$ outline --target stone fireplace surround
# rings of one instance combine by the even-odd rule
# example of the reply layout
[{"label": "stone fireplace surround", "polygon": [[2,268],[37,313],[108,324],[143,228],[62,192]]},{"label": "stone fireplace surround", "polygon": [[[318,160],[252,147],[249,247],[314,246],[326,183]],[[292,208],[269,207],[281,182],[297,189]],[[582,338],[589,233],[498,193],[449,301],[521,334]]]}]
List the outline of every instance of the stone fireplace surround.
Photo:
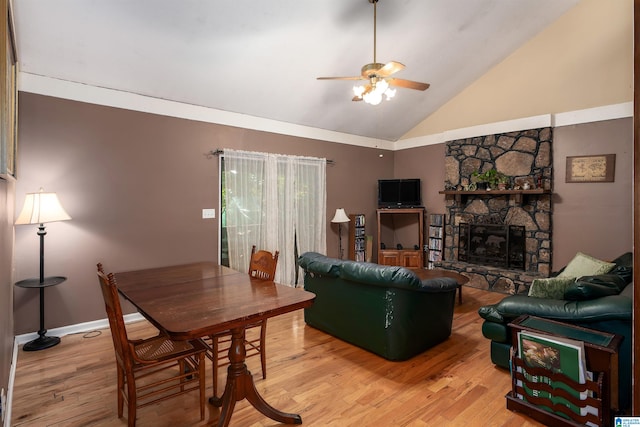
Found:
[{"label": "stone fireplace surround", "polygon": [[[446,198],[445,236],[443,260],[437,267],[462,273],[470,278],[468,285],[478,288],[511,294],[527,292],[533,278],[548,277],[551,270],[552,248],[552,202],[551,191],[540,194],[527,194],[520,197],[489,192],[481,194],[467,194],[461,191],[460,196],[448,194]],[[462,190],[472,182],[472,173],[476,170],[480,172],[494,168],[510,177],[510,187],[521,186],[527,180],[535,189],[540,181],[550,191],[553,183],[552,127],[540,128],[450,141],[446,143],[445,160],[445,190]],[[524,270],[512,270],[463,262],[458,261],[459,223],[488,223],[525,226],[526,241]]]}]

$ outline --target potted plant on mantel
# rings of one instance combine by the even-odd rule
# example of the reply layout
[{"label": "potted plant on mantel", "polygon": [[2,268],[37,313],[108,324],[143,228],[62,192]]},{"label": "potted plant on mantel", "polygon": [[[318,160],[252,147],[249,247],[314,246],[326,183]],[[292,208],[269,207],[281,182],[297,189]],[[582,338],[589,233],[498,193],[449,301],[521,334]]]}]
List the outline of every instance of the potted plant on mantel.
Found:
[{"label": "potted plant on mantel", "polygon": [[509,182],[509,177],[504,174],[500,173],[497,179],[498,181],[497,185],[499,190],[506,190],[508,186]]},{"label": "potted plant on mantel", "polygon": [[498,171],[495,169],[490,169],[484,172],[474,171],[472,175],[475,179],[477,183],[483,183],[487,186],[486,188],[487,190],[496,189],[502,190],[506,189],[507,185],[509,181],[509,177],[503,173]]}]

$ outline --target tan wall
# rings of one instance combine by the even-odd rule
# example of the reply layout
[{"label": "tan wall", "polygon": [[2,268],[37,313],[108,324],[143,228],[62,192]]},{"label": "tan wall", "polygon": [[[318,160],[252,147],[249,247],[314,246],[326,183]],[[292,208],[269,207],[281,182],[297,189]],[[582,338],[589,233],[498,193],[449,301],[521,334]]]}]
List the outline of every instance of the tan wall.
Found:
[{"label": "tan wall", "polygon": [[[393,152],[279,135],[92,105],[31,94],[20,93],[20,179],[16,189],[16,203],[21,207],[26,193],[44,186],[46,191],[55,191],[73,220],[48,224],[45,246],[45,275],[68,275],[66,283],[46,289],[46,327],[51,328],[104,318],[104,311],[95,276],[95,263],[103,262],[107,270],[114,271],[208,259],[218,260],[218,220],[202,220],[202,208],[218,208],[218,157],[208,159],[205,154],[218,147],[321,157],[335,160],[335,165],[327,166],[327,247],[329,256],[338,256],[338,227],[329,222],[338,206],[349,212],[367,214],[366,233],[374,235],[377,178],[393,176]],[[36,226],[16,226],[16,279],[38,276],[38,242]],[[15,330],[19,334],[38,330],[37,291],[15,289]]]},{"label": "tan wall", "polygon": [[[602,259],[611,259],[632,249],[632,153],[633,149],[632,118],[561,127],[554,129],[553,155],[554,171],[553,255],[552,268],[557,270],[568,263],[578,250]],[[423,198],[428,213],[445,213],[445,197],[437,193],[444,188],[444,144],[439,144],[395,152],[395,169],[402,172],[402,177],[420,177],[423,181]],[[565,183],[566,156],[591,155],[596,154],[616,154],[615,183]]]},{"label": "tan wall", "polygon": [[480,78],[406,134],[402,139],[429,135],[470,126],[546,114],[572,111],[633,101],[633,0],[582,0],[579,4]]}]

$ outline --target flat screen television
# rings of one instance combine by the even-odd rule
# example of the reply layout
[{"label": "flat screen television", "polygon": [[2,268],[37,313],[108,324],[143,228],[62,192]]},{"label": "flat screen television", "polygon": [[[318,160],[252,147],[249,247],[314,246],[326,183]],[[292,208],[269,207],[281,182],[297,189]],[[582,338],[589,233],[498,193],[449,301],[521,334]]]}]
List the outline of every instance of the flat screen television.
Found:
[{"label": "flat screen television", "polygon": [[420,179],[389,179],[378,181],[378,206],[381,208],[406,208],[422,206],[421,197],[421,183]]}]

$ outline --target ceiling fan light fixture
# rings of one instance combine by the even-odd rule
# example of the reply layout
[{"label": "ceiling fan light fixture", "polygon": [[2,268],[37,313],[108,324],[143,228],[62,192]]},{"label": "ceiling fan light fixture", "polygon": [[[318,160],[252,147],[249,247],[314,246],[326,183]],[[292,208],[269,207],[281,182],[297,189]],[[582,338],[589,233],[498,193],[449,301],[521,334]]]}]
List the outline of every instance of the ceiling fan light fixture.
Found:
[{"label": "ceiling fan light fixture", "polygon": [[383,93],[387,90],[389,86],[388,82],[384,79],[376,79],[373,84],[374,88],[381,93]]},{"label": "ceiling fan light fixture", "polygon": [[354,93],[359,100],[363,100],[370,105],[379,105],[385,96],[387,101],[395,97],[396,90],[390,88],[388,82],[384,79],[373,78],[368,90],[363,86],[354,86]]},{"label": "ceiling fan light fixture", "polygon": [[396,90],[394,89],[390,89],[390,88],[385,91],[386,100],[390,100],[395,96],[396,92]]},{"label": "ceiling fan light fixture", "polygon": [[368,0],[369,3],[374,5],[373,28],[373,63],[365,64],[361,69],[361,75],[353,77],[318,77],[317,80],[368,80],[370,84],[364,85],[358,85],[353,87],[354,96],[351,101],[364,101],[369,104],[374,105],[378,105],[382,100],[383,96],[390,101],[395,95],[397,90],[389,88],[390,85],[394,86],[423,91],[427,89],[430,85],[426,83],[422,83],[403,79],[394,78],[390,78],[391,75],[404,69],[405,65],[396,61],[392,61],[385,63],[377,62],[376,51],[376,38],[377,10],[376,5],[379,0]]},{"label": "ceiling fan light fixture", "polygon": [[371,105],[379,105],[382,100],[382,93],[379,92],[375,90],[370,91],[370,92],[363,95],[363,100],[367,103]]}]

